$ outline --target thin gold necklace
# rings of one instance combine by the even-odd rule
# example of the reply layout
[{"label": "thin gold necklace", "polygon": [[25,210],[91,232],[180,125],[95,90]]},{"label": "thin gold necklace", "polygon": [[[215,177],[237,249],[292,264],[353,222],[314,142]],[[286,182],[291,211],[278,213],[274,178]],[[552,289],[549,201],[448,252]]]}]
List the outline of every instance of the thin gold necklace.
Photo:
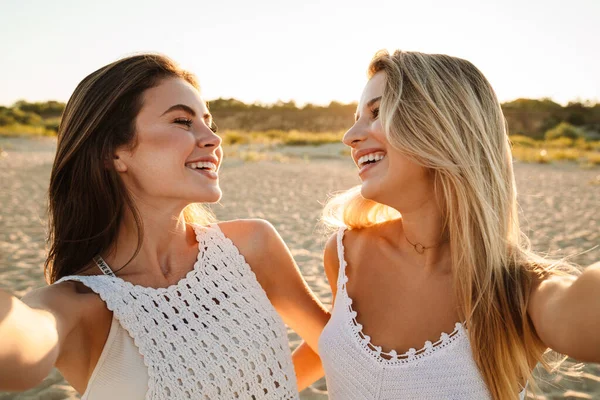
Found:
[{"label": "thin gold necklace", "polygon": [[418,254],[423,254],[425,250],[433,248],[435,248],[446,242],[446,240],[440,242],[432,246],[427,247],[418,242],[417,243],[413,243],[408,239],[406,235],[405,234],[405,238],[408,243],[413,247]]}]

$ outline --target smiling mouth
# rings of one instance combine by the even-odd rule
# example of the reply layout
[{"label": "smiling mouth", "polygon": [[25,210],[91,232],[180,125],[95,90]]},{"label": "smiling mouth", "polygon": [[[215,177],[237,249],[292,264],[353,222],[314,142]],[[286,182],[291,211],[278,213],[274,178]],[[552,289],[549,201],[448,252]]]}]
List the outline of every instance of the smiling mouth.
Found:
[{"label": "smiling mouth", "polygon": [[385,158],[385,153],[381,152],[376,152],[368,154],[362,156],[358,159],[357,164],[358,168],[362,170],[365,167],[369,165],[375,164],[379,162]]},{"label": "smiling mouth", "polygon": [[198,162],[196,163],[192,163],[186,164],[186,167],[193,170],[200,170],[204,171],[217,172],[217,166],[215,163],[211,162]]}]

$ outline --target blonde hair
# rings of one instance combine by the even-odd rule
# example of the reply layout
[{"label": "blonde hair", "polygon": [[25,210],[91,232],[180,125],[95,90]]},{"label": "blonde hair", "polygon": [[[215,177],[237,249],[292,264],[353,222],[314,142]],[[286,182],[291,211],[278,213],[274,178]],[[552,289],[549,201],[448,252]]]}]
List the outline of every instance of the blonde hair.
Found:
[{"label": "blonde hair", "polygon": [[183,216],[186,223],[196,225],[208,225],[217,221],[217,220],[212,210],[205,205],[201,203],[192,203],[187,206],[183,211]]},{"label": "blonde hair", "polygon": [[[534,278],[563,273],[557,266],[530,252],[528,239],[521,233],[518,219],[517,198],[510,146],[504,116],[493,89],[480,71],[468,61],[445,55],[397,51],[391,55],[385,51],[379,51],[369,65],[369,79],[379,72],[385,73],[386,81],[380,107],[380,116],[384,130],[391,145],[415,162],[431,170],[433,174],[435,195],[440,201],[444,219],[444,233],[449,239],[455,291],[467,326],[474,358],[494,399],[514,399],[524,381],[531,380],[531,370],[537,361],[541,361],[546,348],[537,335],[526,311]],[[364,228],[402,216],[388,206],[363,198],[358,187],[330,199],[324,210],[323,219],[328,225],[344,225],[350,228]]]}]

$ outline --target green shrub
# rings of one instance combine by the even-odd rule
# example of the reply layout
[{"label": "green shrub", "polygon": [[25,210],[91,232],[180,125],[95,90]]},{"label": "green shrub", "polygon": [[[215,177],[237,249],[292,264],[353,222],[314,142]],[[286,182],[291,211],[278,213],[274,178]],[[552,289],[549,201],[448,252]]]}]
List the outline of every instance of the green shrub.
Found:
[{"label": "green shrub", "polygon": [[225,145],[255,144],[270,145],[305,146],[316,146],[324,144],[341,142],[342,133],[332,133],[328,132],[324,133],[302,132],[294,130],[287,131],[281,130],[254,131],[248,132],[232,130],[227,130],[220,134]]},{"label": "green shrub", "polygon": [[561,149],[562,148],[569,148],[574,146],[575,141],[568,137],[566,137],[562,136],[564,137],[559,137],[554,139],[546,140],[545,146],[549,148]]},{"label": "green shrub", "polygon": [[230,145],[243,144],[248,143],[248,139],[247,135],[241,134],[237,132],[231,131],[226,131],[222,136],[224,146],[225,145]]},{"label": "green shrub", "polygon": [[12,125],[4,126],[0,126],[0,136],[16,137],[19,136],[52,136],[56,134],[54,131],[47,129],[43,126],[33,126],[18,124],[14,124]]},{"label": "green shrub", "polygon": [[341,142],[341,135],[332,133],[308,133],[296,132],[292,131],[287,135],[283,137],[283,144],[291,146],[307,146],[305,145],[315,146],[332,143],[337,143]]},{"label": "green shrub", "polygon": [[560,124],[553,128],[547,131],[544,136],[546,140],[551,140],[561,138],[568,138],[574,140],[584,137],[584,134],[582,130],[566,122],[561,122]]}]

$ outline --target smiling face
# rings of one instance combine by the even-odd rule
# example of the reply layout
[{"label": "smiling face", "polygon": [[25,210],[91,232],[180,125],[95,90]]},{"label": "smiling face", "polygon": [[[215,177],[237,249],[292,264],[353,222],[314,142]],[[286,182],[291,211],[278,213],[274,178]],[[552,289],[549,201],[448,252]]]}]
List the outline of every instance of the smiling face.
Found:
[{"label": "smiling face", "polygon": [[386,77],[384,72],[377,72],[368,82],[363,91],[356,113],[355,123],[349,131],[343,136],[343,142],[351,148],[352,157],[359,170],[359,175],[362,181],[361,193],[363,197],[393,207],[401,212],[417,206],[432,198],[433,190],[433,183],[431,175],[427,169],[419,165],[410,159],[399,150],[391,145],[386,136],[379,115],[379,107],[386,83]]},{"label": "smiling face", "polygon": [[221,139],[211,130],[212,118],[197,89],[181,78],[166,78],[158,85],[145,91],[141,110],[136,119],[135,145],[133,149],[124,146],[117,151],[114,164],[129,191],[138,199],[151,204],[164,204],[164,202],[177,202],[182,206],[197,202],[214,202],[219,200],[221,196],[218,179],[218,172],[222,157]]}]

